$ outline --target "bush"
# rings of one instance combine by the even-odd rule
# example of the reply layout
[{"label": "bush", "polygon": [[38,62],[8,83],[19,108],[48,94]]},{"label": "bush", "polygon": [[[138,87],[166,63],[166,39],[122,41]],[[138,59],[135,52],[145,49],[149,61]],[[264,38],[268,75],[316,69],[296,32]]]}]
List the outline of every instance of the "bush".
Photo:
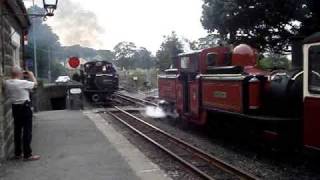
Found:
[{"label": "bush", "polygon": [[[151,88],[156,88],[158,83],[157,82],[158,70],[156,69],[137,69],[135,70],[119,71],[120,81],[120,85],[125,88],[125,89],[130,91],[139,90],[146,90]],[[137,77],[137,80],[134,80],[134,77]]]},{"label": "bush", "polygon": [[263,69],[265,70],[282,69],[289,69],[290,65],[290,60],[285,57],[276,57],[271,56],[264,58],[258,61],[258,66]]}]

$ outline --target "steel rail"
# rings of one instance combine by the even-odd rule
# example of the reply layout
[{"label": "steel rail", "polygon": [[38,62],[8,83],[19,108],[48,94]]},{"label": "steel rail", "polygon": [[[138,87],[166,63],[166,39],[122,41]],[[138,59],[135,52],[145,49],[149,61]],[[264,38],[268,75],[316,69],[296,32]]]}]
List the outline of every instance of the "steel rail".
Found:
[{"label": "steel rail", "polygon": [[116,94],[116,96],[121,98],[132,102],[135,103],[142,105],[145,105],[158,106],[156,103],[151,102],[141,99],[125,95],[121,94]]},{"label": "steel rail", "polygon": [[139,135],[146,139],[150,142],[158,147],[162,150],[169,154],[171,156],[179,161],[191,169],[198,174],[203,178],[210,180],[214,180],[215,179],[211,177],[204,173],[196,167],[190,163],[186,161],[182,158],[177,155],[173,152],[168,149],[157,142],[140,131],[126,122],[122,119],[116,115],[112,113],[109,113],[109,114],[122,123]]},{"label": "steel rail", "polygon": [[[152,125],[122,109],[116,106],[113,107],[118,110],[118,112],[130,117],[141,124],[145,125],[157,132],[169,138],[167,139],[178,144],[193,155],[208,163],[209,165],[217,168],[228,174],[236,176],[240,179],[246,179],[253,180],[258,178],[254,176],[223,161],[217,158],[190,144],[185,142],[162,130]],[[137,129],[121,118],[112,112],[108,112],[110,115],[125,125],[132,130],[158,147],[167,153],[171,156],[179,161],[201,176],[202,178],[212,180],[213,178],[209,175],[201,170],[172,151],[160,144],[150,137],[141,131]]]},{"label": "steel rail", "polygon": [[137,105],[145,106],[145,104],[141,102],[135,101],[131,98],[129,98],[125,96],[119,94],[115,94],[116,97],[123,99],[130,102],[134,104],[139,104]]}]

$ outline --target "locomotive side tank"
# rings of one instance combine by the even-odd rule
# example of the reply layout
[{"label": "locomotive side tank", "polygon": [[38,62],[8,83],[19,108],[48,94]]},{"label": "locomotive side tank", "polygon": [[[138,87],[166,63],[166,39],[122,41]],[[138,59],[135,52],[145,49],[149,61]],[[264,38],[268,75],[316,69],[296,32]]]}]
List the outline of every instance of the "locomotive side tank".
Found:
[{"label": "locomotive side tank", "polygon": [[[231,67],[221,66],[223,67],[213,67],[216,69],[225,69],[225,72],[209,73],[203,76],[203,94],[208,94],[208,96],[202,96],[206,99],[203,99],[204,105],[207,104],[209,108],[214,108],[218,110],[224,110],[247,115],[254,115],[256,119],[262,119],[279,120],[277,117],[284,119],[294,119],[301,118],[302,112],[302,89],[303,73],[300,69],[292,70],[284,70],[269,72],[261,70],[257,66],[257,55],[254,49],[249,46],[241,43],[239,46],[235,47],[232,53],[232,60]],[[209,94],[213,91],[213,96]],[[255,116],[257,115],[261,117],[261,118]],[[235,69],[232,71],[229,69]]]}]

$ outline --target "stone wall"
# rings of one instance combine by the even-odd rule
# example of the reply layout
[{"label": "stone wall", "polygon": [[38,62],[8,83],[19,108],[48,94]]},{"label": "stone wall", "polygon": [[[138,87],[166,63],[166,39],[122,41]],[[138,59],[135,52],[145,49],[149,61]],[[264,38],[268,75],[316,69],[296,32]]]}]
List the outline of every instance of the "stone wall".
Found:
[{"label": "stone wall", "polygon": [[[11,156],[14,148],[13,143],[13,121],[12,114],[11,105],[5,95],[3,81],[9,77],[11,68],[16,62],[13,55],[16,55],[15,58],[18,59],[18,64],[22,65],[23,49],[23,32],[22,28],[16,18],[12,15],[6,14],[11,11],[12,13],[12,8],[9,9],[9,6],[3,0],[0,4],[0,160],[6,159]],[[14,35],[17,35],[21,37],[18,43],[13,41]],[[18,45],[15,52],[13,47]]]},{"label": "stone wall", "polygon": [[70,82],[70,83],[58,85],[56,84],[52,84],[40,85],[37,89],[35,93],[33,94],[34,106],[35,104],[37,110],[40,111],[58,110],[66,108],[67,92],[68,89],[73,88],[82,88],[82,84],[75,82]]}]

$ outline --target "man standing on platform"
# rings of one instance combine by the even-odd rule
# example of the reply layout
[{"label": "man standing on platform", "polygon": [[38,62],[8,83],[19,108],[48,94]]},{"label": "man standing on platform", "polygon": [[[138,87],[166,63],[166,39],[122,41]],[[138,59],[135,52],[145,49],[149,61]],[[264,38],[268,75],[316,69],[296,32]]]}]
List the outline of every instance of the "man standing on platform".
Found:
[{"label": "man standing on platform", "polygon": [[[28,161],[37,160],[41,157],[37,155],[32,155],[31,145],[32,133],[32,118],[33,116],[31,108],[30,95],[30,91],[37,86],[37,81],[33,73],[29,71],[23,72],[20,67],[13,67],[11,73],[11,79],[5,81],[5,86],[6,94],[12,104],[12,110],[14,121],[14,136],[15,154],[15,158],[18,159],[24,158],[24,160]],[[30,80],[23,80],[24,77]],[[22,146],[23,148],[23,155],[22,152]]]}]

